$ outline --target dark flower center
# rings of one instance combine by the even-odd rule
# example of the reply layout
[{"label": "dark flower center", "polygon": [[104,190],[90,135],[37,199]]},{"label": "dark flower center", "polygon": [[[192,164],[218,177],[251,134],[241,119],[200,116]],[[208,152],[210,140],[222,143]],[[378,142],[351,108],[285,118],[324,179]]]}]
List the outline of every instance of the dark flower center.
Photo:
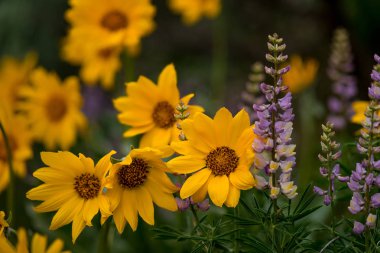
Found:
[{"label": "dark flower center", "polygon": [[46,111],[48,119],[53,122],[59,122],[66,114],[68,110],[67,102],[66,101],[64,97],[57,95],[55,95],[50,98],[49,99],[46,104]]},{"label": "dark flower center", "polygon": [[239,158],[234,150],[229,148],[230,147],[223,146],[222,147],[218,147],[209,153],[206,158],[206,167],[210,169],[215,176],[227,175],[227,176],[234,171],[237,167],[239,162]]},{"label": "dark flower center", "polygon": [[101,188],[101,184],[99,178],[93,174],[88,173],[84,173],[79,176],[75,177],[74,188],[77,192],[80,197],[86,200],[91,199],[97,197]]},{"label": "dark flower center", "polygon": [[120,185],[124,188],[132,189],[137,187],[141,185],[145,182],[147,178],[147,174],[149,173],[149,167],[147,163],[142,159],[138,158],[133,158],[131,164],[129,165],[123,165],[119,170],[117,173],[118,181],[119,185]]},{"label": "dark flower center", "polygon": [[110,58],[113,54],[115,50],[115,48],[111,47],[107,47],[109,48],[104,48],[98,51],[98,54],[101,58],[106,59]]},{"label": "dark flower center", "polygon": [[104,15],[103,18],[101,20],[101,25],[105,28],[111,31],[116,31],[124,28],[127,27],[128,23],[127,16],[126,18],[125,14],[117,10],[113,10]]},{"label": "dark flower center", "polygon": [[157,103],[152,114],[152,117],[154,122],[158,127],[163,128],[169,128],[175,124],[176,120],[174,116],[175,110],[169,103],[165,101],[160,101],[162,102]]}]

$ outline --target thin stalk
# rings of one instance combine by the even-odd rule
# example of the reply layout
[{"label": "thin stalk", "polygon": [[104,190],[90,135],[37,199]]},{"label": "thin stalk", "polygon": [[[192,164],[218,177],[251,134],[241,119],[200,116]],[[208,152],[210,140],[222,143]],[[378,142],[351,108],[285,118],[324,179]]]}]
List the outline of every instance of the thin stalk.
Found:
[{"label": "thin stalk", "polygon": [[193,215],[193,227],[195,227],[199,225],[200,223],[197,213],[193,205],[191,204],[190,203],[190,208]]},{"label": "thin stalk", "polygon": [[125,72],[125,82],[130,82],[134,80],[135,76],[135,69],[134,58],[127,52],[125,52]]},{"label": "thin stalk", "polygon": [[106,253],[110,252],[111,248],[110,241],[110,234],[111,222],[113,221],[107,220],[103,226],[102,226],[99,240],[98,249],[97,253]]},{"label": "thin stalk", "polygon": [[[234,236],[235,237],[234,240],[234,252],[237,253],[239,252],[239,248],[238,239],[240,236],[240,232],[236,229],[238,229],[236,222],[234,222],[234,227],[235,231]],[[237,205],[234,209],[234,215],[235,217],[239,217],[239,210]]]},{"label": "thin stalk", "polygon": [[10,215],[14,209],[14,174],[13,161],[12,152],[9,140],[3,125],[0,121],[0,127],[4,142],[7,155],[7,158],[9,170],[9,183],[7,189],[7,209]]}]

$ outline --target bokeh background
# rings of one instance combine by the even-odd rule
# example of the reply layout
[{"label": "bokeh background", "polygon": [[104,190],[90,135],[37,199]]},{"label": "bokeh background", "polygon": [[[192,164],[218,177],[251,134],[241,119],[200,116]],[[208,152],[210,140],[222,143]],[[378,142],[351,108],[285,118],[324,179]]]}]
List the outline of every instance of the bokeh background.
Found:
[{"label": "bokeh background", "polygon": [[[171,12],[166,1],[152,0],[157,9],[155,18],[156,28],[154,32],[142,40],[142,49],[140,55],[134,60],[133,69],[122,69],[117,75],[117,82],[113,90],[105,91],[98,87],[81,86],[84,99],[84,110],[90,121],[89,128],[80,138],[71,151],[75,153],[81,152],[89,155],[96,159],[111,149],[116,149],[121,154],[125,153],[136,140],[123,140],[121,136],[125,128],[116,121],[116,110],[112,106],[112,99],[124,94],[125,76],[132,72],[133,76],[143,75],[155,80],[163,67],[169,63],[174,63],[176,67],[181,93],[196,92],[195,102],[205,107],[207,113],[212,116],[219,107],[226,106],[235,113],[239,110],[241,103],[241,93],[245,88],[251,64],[256,61],[265,61],[267,35],[276,32],[283,37],[288,47],[286,51],[289,55],[298,54],[306,58],[315,58],[319,63],[319,69],[314,84],[295,96],[295,108],[296,116],[294,136],[297,143],[298,183],[301,190],[309,183],[318,181],[317,177],[319,164],[317,157],[319,146],[320,124],[325,121],[326,111],[326,101],[331,91],[331,83],[326,74],[331,40],[334,29],[344,26],[349,32],[359,90],[358,99],[366,99],[367,89],[370,83],[369,75],[373,62],[373,53],[380,53],[380,1],[376,0],[270,0],[266,1],[252,0],[223,0],[221,14],[214,20],[204,19],[192,26],[187,26],[182,23],[179,16]],[[61,78],[78,74],[78,69],[61,59],[61,49],[62,39],[67,35],[68,25],[64,18],[64,13],[69,7],[67,0],[0,0],[0,55],[22,58],[31,50],[38,54],[38,64],[52,71],[56,71]],[[22,226],[32,227],[41,232],[64,238],[68,248],[72,248],[69,226],[52,233],[47,230],[51,215],[37,215],[33,212],[31,203],[24,200],[25,192],[35,183],[29,174],[42,165],[38,154],[43,148],[40,144],[34,144],[34,158],[28,162],[29,175],[26,180],[27,184],[17,181],[16,192],[18,207],[13,215],[18,217],[15,227]],[[150,227],[140,222],[138,231],[134,233],[129,229],[120,237],[115,234],[114,252],[165,252],[169,249],[173,252],[186,252],[186,244],[154,240]],[[97,230],[86,229],[77,242],[75,252],[92,252],[96,246]],[[173,224],[185,226],[189,222],[183,214],[175,215],[160,210],[156,216],[158,224]],[[341,140],[354,140],[357,126],[349,126],[347,133],[340,136]],[[5,193],[0,194],[0,210],[5,209]]]}]

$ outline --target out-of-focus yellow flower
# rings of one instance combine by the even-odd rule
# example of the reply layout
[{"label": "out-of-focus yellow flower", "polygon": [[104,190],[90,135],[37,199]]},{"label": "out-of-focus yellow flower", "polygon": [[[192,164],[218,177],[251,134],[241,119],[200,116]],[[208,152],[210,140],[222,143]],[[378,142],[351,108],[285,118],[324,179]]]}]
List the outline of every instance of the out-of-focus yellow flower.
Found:
[{"label": "out-of-focus yellow flower", "polygon": [[62,150],[67,150],[74,144],[78,129],[83,129],[86,124],[86,119],[84,115],[80,110],[82,105],[82,98],[80,93],[79,80],[75,77],[69,77],[62,82],[55,73],[49,73],[41,67],[32,72],[30,79],[31,86],[23,87],[20,93],[24,100],[19,105],[20,110],[26,113],[27,120],[31,126],[31,131],[37,140],[42,141],[48,149],[52,149],[58,145]]},{"label": "out-of-focus yellow flower", "polygon": [[5,237],[0,237],[0,252],[9,253],[66,253],[70,253],[70,251],[62,251],[65,243],[60,239],[56,239],[48,248],[47,241],[47,237],[37,233],[33,235],[31,243],[30,250],[29,251],[28,243],[27,234],[24,228],[20,228],[17,232],[18,241],[16,247],[11,244]]},{"label": "out-of-focus yellow flower", "polygon": [[166,173],[168,170],[165,163],[160,158],[167,157],[168,153],[161,150],[149,148],[143,148],[141,149],[133,149],[127,157],[121,162],[113,165],[111,169],[109,181],[109,188],[106,195],[110,198],[111,206],[113,213],[113,218],[117,229],[120,234],[124,231],[127,220],[133,231],[137,230],[138,220],[138,215],[140,215],[144,221],[151,225],[154,225],[154,203],[160,207],[172,211],[177,211],[177,205],[173,195],[178,189],[170,180]]},{"label": "out-of-focus yellow flower", "polygon": [[190,0],[192,1],[186,0],[169,0],[169,5],[173,12],[177,13],[182,15],[182,20],[186,25],[191,25],[197,22],[204,16],[210,18],[214,18],[220,13],[221,5],[220,0]]},{"label": "out-of-focus yellow flower", "polygon": [[[351,122],[355,124],[362,124],[365,119],[365,112],[367,108],[369,105],[369,101],[365,101],[363,100],[361,101],[354,101],[352,104],[352,108],[354,112],[351,118]],[[380,112],[379,115],[380,117]]]},{"label": "out-of-focus yellow flower", "polygon": [[[20,177],[25,177],[26,173],[26,160],[32,157],[31,141],[31,137],[25,121],[21,115],[16,115],[11,111],[10,107],[2,104],[2,101],[0,101],[0,120],[5,130],[8,140],[12,154],[12,159],[13,169],[15,174]],[[4,139],[2,134],[0,132],[0,192],[5,189],[9,182],[9,169],[8,156]]]},{"label": "out-of-focus yellow flower", "polygon": [[28,80],[29,75],[35,66],[37,61],[37,57],[35,53],[30,53],[22,60],[18,60],[14,58],[10,57],[5,57],[1,60],[0,67],[0,101],[11,108],[11,110],[15,110],[19,90],[21,86],[26,84]]},{"label": "out-of-focus yellow flower", "polygon": [[294,94],[302,91],[311,85],[315,79],[318,68],[318,62],[314,59],[309,59],[304,62],[299,55],[295,55],[290,58],[290,67],[291,67],[290,71],[283,76],[284,84],[288,86],[290,91]]},{"label": "out-of-focus yellow flower", "polygon": [[2,211],[0,211],[0,237],[2,236],[5,228],[9,227],[9,225],[5,219],[5,213]]},{"label": "out-of-focus yellow flower", "polygon": [[125,47],[130,55],[134,55],[139,51],[141,38],[152,32],[155,26],[153,19],[155,12],[155,7],[147,0],[70,0],[71,7],[66,13],[66,18],[71,25],[68,35],[63,44],[63,58],[72,64],[82,65],[81,72],[81,76],[86,83],[91,85],[99,80],[106,89],[112,87],[115,72],[120,68],[120,53]]},{"label": "out-of-focus yellow flower", "polygon": [[105,176],[111,167],[110,156],[116,152],[112,151],[106,155],[94,166],[93,160],[81,154],[78,157],[71,153],[67,152],[42,152],[41,155],[42,160],[48,167],[41,168],[34,172],[32,175],[45,183],[30,190],[26,195],[28,199],[44,201],[34,209],[38,212],[48,212],[57,211],[52,220],[50,229],[54,230],[72,222],[72,236],[73,244],[86,225],[92,226],[91,222],[93,218],[100,210],[103,215],[111,215],[109,202],[103,193],[105,181]]},{"label": "out-of-focus yellow flower", "polygon": [[[174,65],[170,64],[164,68],[158,79],[158,85],[156,85],[150,80],[144,76],[140,76],[137,82],[131,82],[126,84],[126,92],[127,96],[118,98],[114,101],[114,105],[120,113],[118,116],[119,122],[132,127],[124,133],[124,137],[131,137],[140,134],[144,134],[140,142],[140,147],[160,147],[168,144],[173,140],[178,140],[179,131],[176,125],[177,120],[174,116],[176,107],[180,101],[180,95],[177,86],[177,74]],[[190,105],[187,111],[191,117],[197,112],[203,112],[203,108],[199,106]],[[181,99],[186,106],[194,94],[189,94]]]},{"label": "out-of-focus yellow flower", "polygon": [[220,206],[224,204],[229,207],[236,207],[240,198],[240,191],[249,189],[256,185],[256,180],[250,171],[250,167],[253,162],[254,154],[251,147],[254,140],[254,136],[247,111],[241,110],[234,118],[226,108],[221,108],[212,119],[202,113],[197,113],[193,119],[187,119],[181,123],[182,128],[187,140],[183,141],[173,142],[171,146],[177,152],[182,155],[171,160],[166,164],[171,171],[181,174],[195,173],[187,178],[180,191],[180,196],[184,199],[191,196],[194,202],[199,202],[203,201],[207,194],[215,205]]}]

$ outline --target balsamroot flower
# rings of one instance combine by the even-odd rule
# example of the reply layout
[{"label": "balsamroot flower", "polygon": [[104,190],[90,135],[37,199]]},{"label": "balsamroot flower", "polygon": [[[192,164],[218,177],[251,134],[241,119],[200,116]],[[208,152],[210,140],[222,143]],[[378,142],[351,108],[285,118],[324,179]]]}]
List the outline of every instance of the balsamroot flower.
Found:
[{"label": "balsamroot flower", "polygon": [[256,181],[250,171],[250,167],[253,161],[253,153],[250,146],[254,139],[254,134],[250,126],[250,121],[247,111],[241,110],[234,118],[226,108],[221,108],[212,119],[202,113],[197,113],[193,119],[187,119],[182,122],[181,126],[187,140],[183,141],[173,142],[171,146],[180,156],[170,160],[167,164],[172,171],[181,174],[186,174],[195,173],[186,179],[180,191],[180,195],[182,199],[192,197],[193,202],[198,203],[203,201],[208,193],[211,200],[215,205],[220,206],[224,204],[229,207],[234,207],[238,204],[240,196],[240,190],[246,190],[251,188],[256,185]]},{"label": "balsamroot flower", "polygon": [[[107,185],[107,194],[111,203],[111,210],[113,213],[113,217],[117,230],[121,234],[125,227],[127,221],[134,232],[137,228],[138,222],[138,214],[147,224],[154,225],[154,203],[160,207],[172,211],[177,211],[177,204],[173,195],[178,189],[171,181],[167,175],[168,169],[166,165],[161,159],[173,153],[163,149],[161,150],[149,148],[143,148],[141,149],[133,149],[123,161],[113,165],[110,174]],[[104,215],[102,221],[103,223],[109,215]]]},{"label": "balsamroot flower", "polygon": [[47,236],[42,235],[37,233],[34,233],[32,238],[30,248],[28,245],[28,240],[26,231],[23,227],[17,230],[17,236],[18,238],[16,247],[12,245],[10,241],[7,240],[4,236],[0,236],[0,252],[9,253],[26,253],[30,252],[31,253],[70,253],[70,251],[63,251],[64,244],[62,239],[56,239],[49,247],[47,244]]},{"label": "balsamroot flower", "polygon": [[9,225],[7,221],[5,219],[5,215],[4,211],[0,211],[0,237],[4,236],[3,235],[4,230],[9,227]]},{"label": "balsamroot flower", "polygon": [[314,59],[310,59],[304,60],[298,55],[294,55],[290,57],[290,63],[291,70],[283,76],[283,80],[285,85],[289,86],[289,91],[293,94],[299,93],[308,87],[314,82],[318,68],[318,62]]},{"label": "balsamroot flower", "polygon": [[335,128],[339,130],[344,128],[347,121],[352,117],[353,113],[351,106],[351,103],[357,92],[356,78],[351,74],[354,68],[353,61],[353,57],[351,54],[351,46],[349,41],[348,32],[344,29],[337,29],[334,33],[329,63],[329,67],[327,73],[333,83],[332,90],[333,95],[328,101],[328,106],[330,114],[328,118],[328,121],[334,124]]},{"label": "balsamroot flower", "polygon": [[27,119],[31,126],[31,131],[37,140],[42,141],[48,149],[52,149],[58,146],[64,150],[69,149],[75,142],[77,134],[77,130],[82,130],[86,125],[86,119],[84,115],[80,110],[82,105],[82,98],[80,93],[79,80],[75,77],[69,77],[62,82],[55,73],[49,73],[40,67],[32,72],[30,81],[31,85],[23,88],[19,94],[25,99],[19,105],[19,109],[26,113]]},{"label": "balsamroot flower", "polygon": [[[145,77],[140,76],[137,82],[131,82],[126,84],[126,96],[117,98],[114,102],[114,105],[119,112],[118,118],[121,123],[131,127],[124,133],[124,137],[131,137],[140,134],[144,134],[140,141],[140,147],[157,147],[169,144],[174,140],[178,140],[179,132],[176,125],[177,120],[174,115],[176,107],[181,100],[186,106],[195,94],[190,94],[180,99],[179,91],[177,87],[177,76],[174,65],[170,64],[164,68],[158,79],[158,84],[156,85],[150,80]],[[198,106],[188,105],[188,112],[192,116],[196,112],[203,112],[203,108]]]},{"label": "balsamroot flower", "polygon": [[182,15],[182,21],[188,25],[192,25],[199,21],[203,16],[210,18],[214,18],[219,15],[221,7],[221,0],[194,0],[190,1],[186,0],[170,0],[169,5],[173,12],[177,13]]},{"label": "balsamroot flower", "polygon": [[[0,101],[0,121],[3,126],[7,136],[8,141],[12,155],[12,160],[13,168],[15,175],[22,178],[26,176],[26,161],[33,156],[33,152],[31,147],[32,143],[32,137],[29,132],[28,127],[22,115],[15,115],[12,111],[12,109],[5,104],[2,103],[6,101]],[[4,190],[7,186],[9,182],[10,178],[10,168],[8,160],[8,155],[5,141],[3,136],[0,131],[0,192]]]},{"label": "balsamroot flower", "polygon": [[20,60],[10,57],[5,57],[1,59],[0,66],[0,100],[4,104],[10,107],[13,112],[16,108],[19,95],[19,89],[24,86],[27,82],[30,74],[34,68],[37,62],[37,58],[36,54],[32,53],[28,53],[24,59]]},{"label": "balsamroot flower", "polygon": [[340,171],[340,166],[337,162],[341,155],[341,151],[339,150],[340,144],[333,140],[335,136],[335,132],[333,130],[333,124],[327,121],[327,125],[322,125],[323,132],[321,136],[321,142],[322,154],[318,155],[323,167],[320,167],[320,173],[323,177],[327,178],[329,185],[327,190],[324,190],[314,185],[314,192],[319,195],[324,197],[324,204],[327,206],[331,204],[335,199],[335,184],[336,180],[342,182],[346,182],[350,179],[346,176],[341,176]]},{"label": "balsamroot flower", "polygon": [[366,157],[361,163],[357,163],[356,168],[352,173],[347,184],[350,190],[354,192],[348,208],[351,213],[354,214],[364,213],[366,221],[365,224],[355,221],[353,231],[354,233],[358,234],[362,233],[365,229],[373,229],[376,219],[375,213],[380,206],[380,199],[379,186],[380,176],[379,178],[380,161],[375,160],[375,155],[380,153],[379,139],[380,127],[380,118],[379,114],[380,108],[380,95],[378,95],[378,91],[380,88],[380,57],[376,54],[374,58],[377,64],[375,65],[371,74],[372,82],[368,92],[370,99],[370,101],[364,113],[365,117],[362,123],[361,135],[359,138],[357,145],[358,152],[365,155]]},{"label": "balsamroot flower", "polygon": [[86,225],[92,226],[91,222],[93,218],[100,210],[103,216],[107,215],[111,215],[109,201],[103,192],[104,186],[106,182],[105,177],[111,166],[110,158],[114,151],[110,152],[98,161],[95,167],[93,160],[81,154],[78,157],[71,153],[67,152],[41,152],[41,159],[48,167],[41,168],[34,172],[33,176],[44,182],[43,184],[34,188],[27,192],[26,196],[31,200],[44,201],[34,209],[36,212],[50,212],[57,211],[53,218],[49,229],[54,230],[72,222],[72,238],[73,244]]},{"label": "balsamroot flower", "polygon": [[295,165],[295,145],[291,143],[291,136],[293,128],[292,121],[294,117],[291,100],[292,98],[287,86],[283,85],[282,76],[290,70],[289,65],[279,69],[278,66],[285,62],[287,58],[283,53],[287,45],[281,43],[284,41],[276,33],[272,36],[269,36],[268,48],[271,53],[266,55],[267,60],[275,65],[273,67],[265,67],[266,73],[272,77],[274,81],[273,85],[262,83],[260,87],[266,98],[267,103],[260,105],[254,105],[253,107],[257,114],[259,120],[255,122],[254,133],[258,136],[253,143],[253,150],[256,152],[254,164],[256,169],[263,170],[265,174],[269,176],[270,197],[275,200],[280,193],[284,194],[287,198],[291,199],[297,196],[297,187],[291,179],[291,172]]}]

